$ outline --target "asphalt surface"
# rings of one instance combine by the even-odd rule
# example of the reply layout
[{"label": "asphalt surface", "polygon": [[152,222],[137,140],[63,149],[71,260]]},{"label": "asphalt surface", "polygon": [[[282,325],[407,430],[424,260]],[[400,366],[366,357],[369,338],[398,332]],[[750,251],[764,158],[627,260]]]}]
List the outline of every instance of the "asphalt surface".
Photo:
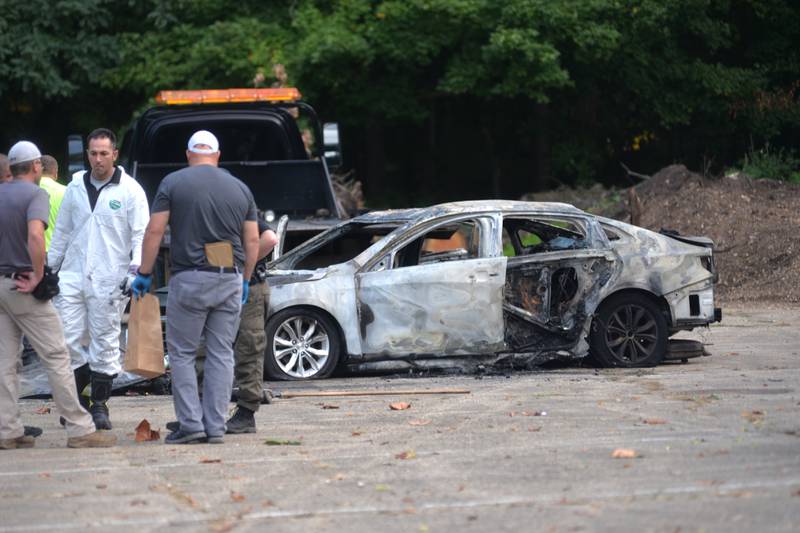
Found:
[{"label": "asphalt surface", "polygon": [[[257,413],[258,434],[227,436],[224,445],[167,446],[161,442],[135,443],[134,428],[145,418],[157,429],[173,418],[170,396],[114,397],[110,405],[119,447],[100,450],[69,450],[55,413],[38,414],[50,401],[22,400],[24,422],[45,428],[34,449],[0,452],[0,531],[354,531],[358,532],[511,531],[800,531],[800,310],[785,310],[727,311],[724,322],[700,336],[713,356],[651,369],[598,371],[575,366],[504,376],[374,377],[268,385],[278,391],[467,389],[469,394],[409,395],[277,399]],[[392,402],[411,403],[407,410],[389,410]]]}]

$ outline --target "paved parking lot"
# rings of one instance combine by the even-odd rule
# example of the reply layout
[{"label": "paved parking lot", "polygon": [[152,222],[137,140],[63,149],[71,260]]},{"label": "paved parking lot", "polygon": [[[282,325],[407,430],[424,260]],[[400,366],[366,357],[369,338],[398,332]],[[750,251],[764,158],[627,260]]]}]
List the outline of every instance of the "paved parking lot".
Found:
[{"label": "paved parking lot", "polygon": [[[410,395],[277,399],[257,414],[258,434],[227,437],[225,445],[167,446],[162,443],[135,443],[132,431],[143,418],[160,428],[172,417],[171,397],[114,397],[110,403],[120,446],[104,450],[68,450],[55,414],[37,414],[49,401],[23,400],[24,421],[46,429],[33,450],[0,451],[0,531],[299,531],[624,531],[798,531],[800,522],[800,310],[726,310],[725,321],[701,336],[714,356],[652,369],[599,371],[577,367],[485,377],[453,376],[419,378],[369,377],[296,384],[269,384],[281,391],[467,389],[470,394]],[[391,402],[410,402],[408,410],[390,411]]]}]

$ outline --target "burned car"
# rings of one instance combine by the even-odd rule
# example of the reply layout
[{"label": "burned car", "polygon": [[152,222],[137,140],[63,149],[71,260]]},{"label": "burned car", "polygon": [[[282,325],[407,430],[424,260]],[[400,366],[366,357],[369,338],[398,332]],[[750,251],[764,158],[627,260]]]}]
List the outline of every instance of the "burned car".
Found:
[{"label": "burned car", "polygon": [[469,356],[493,360],[512,358],[533,364],[557,357],[593,357],[603,365],[630,367],[658,365],[665,357],[670,335],[720,320],[721,311],[714,307],[715,270],[712,241],[704,238],[659,233],[590,214],[567,204],[494,200],[450,203],[424,208],[373,212],[351,219],[315,237],[268,264],[271,293],[266,330],[265,373],[275,379],[327,378],[337,366],[406,362],[417,366],[424,361]]}]

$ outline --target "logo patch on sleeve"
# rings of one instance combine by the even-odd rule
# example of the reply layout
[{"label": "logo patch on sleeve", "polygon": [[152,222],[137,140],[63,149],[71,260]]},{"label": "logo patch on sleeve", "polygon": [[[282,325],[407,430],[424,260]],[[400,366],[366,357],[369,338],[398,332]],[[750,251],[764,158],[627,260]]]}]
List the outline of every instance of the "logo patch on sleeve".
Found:
[{"label": "logo patch on sleeve", "polygon": [[117,210],[121,208],[122,204],[119,200],[113,199],[109,201],[109,207],[113,210]]}]

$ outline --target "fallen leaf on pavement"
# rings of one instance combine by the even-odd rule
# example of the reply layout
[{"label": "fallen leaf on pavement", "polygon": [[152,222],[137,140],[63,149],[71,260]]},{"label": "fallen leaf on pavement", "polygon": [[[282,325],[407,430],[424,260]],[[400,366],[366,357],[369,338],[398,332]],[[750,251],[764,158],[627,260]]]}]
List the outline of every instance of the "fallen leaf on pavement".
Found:
[{"label": "fallen leaf on pavement", "polygon": [[35,410],[35,412],[38,414],[49,414],[51,411],[50,407],[44,406],[43,406]]},{"label": "fallen leaf on pavement", "polygon": [[390,403],[389,406],[391,410],[405,410],[410,408],[412,404],[405,402],[397,402],[393,403]]},{"label": "fallen leaf on pavement", "polygon": [[143,419],[136,428],[135,439],[136,442],[156,441],[160,441],[160,435],[159,431],[151,429],[150,424],[146,419]]},{"label": "fallen leaf on pavement", "polygon": [[653,418],[649,419],[644,419],[641,421],[645,424],[652,425],[662,425],[667,423],[667,421],[663,419],[656,418]]},{"label": "fallen leaf on pavement", "polygon": [[792,496],[796,497],[800,497],[800,488],[792,493]]},{"label": "fallen leaf on pavement", "polygon": [[322,409],[337,409],[341,408],[337,405],[329,404],[321,404]]},{"label": "fallen leaf on pavement", "polygon": [[395,456],[396,459],[405,460],[414,459],[416,458],[416,454],[414,450],[408,450],[400,453],[396,455]]},{"label": "fallen leaf on pavement", "polygon": [[270,446],[298,446],[302,444],[300,441],[292,440],[267,439],[263,443]]},{"label": "fallen leaf on pavement", "polygon": [[225,521],[217,523],[211,525],[211,530],[217,533],[225,533],[232,530],[236,524],[231,521]]},{"label": "fallen leaf on pavement", "polygon": [[412,426],[425,426],[430,424],[432,420],[428,419],[420,419],[416,420],[411,420],[407,423]]},{"label": "fallen leaf on pavement", "polygon": [[236,502],[240,502],[246,500],[246,496],[242,494],[235,491],[231,491],[230,496],[231,500]]},{"label": "fallen leaf on pavement", "polygon": [[352,436],[354,437],[359,436],[363,433],[360,432],[352,432],[351,435]]},{"label": "fallen leaf on pavement", "polygon": [[207,464],[222,463],[222,459],[220,459],[201,458],[203,459],[200,459],[199,463],[203,464]]},{"label": "fallen leaf on pavement", "polygon": [[753,496],[753,494],[751,491],[741,490],[736,490],[738,491],[726,492],[728,493],[723,493],[723,495],[728,496],[739,498],[749,498]]},{"label": "fallen leaf on pavement", "polygon": [[759,410],[754,410],[747,412],[749,411],[742,412],[741,416],[750,422],[755,424],[762,420],[765,413]]},{"label": "fallen leaf on pavement", "polygon": [[637,458],[638,456],[636,451],[632,449],[619,448],[612,451],[612,458],[620,458],[624,459]]}]

